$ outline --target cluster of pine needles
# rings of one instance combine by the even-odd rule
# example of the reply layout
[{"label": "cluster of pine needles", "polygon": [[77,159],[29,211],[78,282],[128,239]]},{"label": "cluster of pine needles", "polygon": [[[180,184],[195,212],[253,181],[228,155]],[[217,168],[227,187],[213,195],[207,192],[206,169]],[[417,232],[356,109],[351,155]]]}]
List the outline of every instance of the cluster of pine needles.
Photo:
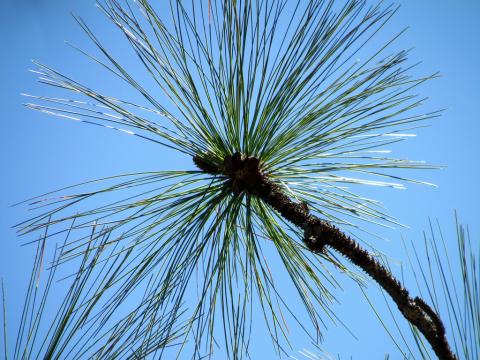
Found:
[{"label": "cluster of pine needles", "polygon": [[[142,104],[101,92],[48,66],[36,62],[39,81],[66,93],[65,97],[29,96],[27,107],[54,116],[114,130],[174,150],[191,159],[199,157],[218,167],[235,152],[260,160],[263,172],[295,200],[307,204],[311,212],[349,231],[361,231],[365,221],[385,226],[395,225],[397,221],[384,212],[379,201],[356,193],[360,186],[403,188],[406,182],[423,183],[403,176],[412,169],[431,169],[426,163],[391,157],[388,146],[413,136],[410,132],[440,113],[423,113],[418,108],[424,101],[411,90],[437,75],[413,78],[407,51],[390,50],[402,31],[384,44],[372,41],[398,9],[381,4],[372,6],[361,0],[338,1],[254,0],[171,1],[156,8],[147,0],[128,1],[102,0],[97,7],[120,32],[145,71],[145,79],[135,77],[107,47],[109,41],[94,33],[80,17],[74,18],[99,51],[94,54],[76,49],[144,100]],[[334,268],[355,276],[332,253],[313,255],[302,242],[302,234],[259,199],[245,193],[233,194],[225,178],[193,167],[189,170],[131,173],[90,181],[26,201],[37,213],[15,227],[21,235],[42,232],[13,358],[87,358],[159,358],[175,346],[177,354],[199,358],[211,356],[215,348],[222,347],[229,358],[256,357],[249,352],[253,324],[263,321],[278,353],[289,353],[289,331],[287,319],[297,322],[313,342],[318,342],[329,321],[340,322],[331,309],[338,282]],[[71,284],[46,332],[41,332],[47,298],[58,272],[72,271]],[[65,239],[54,251],[52,263],[45,264],[46,251],[55,239]],[[283,284],[289,281],[297,296],[282,294]],[[307,316],[300,319],[297,304],[304,306]],[[141,84],[148,78],[156,92]],[[48,276],[40,276],[43,268],[49,268]]]}]

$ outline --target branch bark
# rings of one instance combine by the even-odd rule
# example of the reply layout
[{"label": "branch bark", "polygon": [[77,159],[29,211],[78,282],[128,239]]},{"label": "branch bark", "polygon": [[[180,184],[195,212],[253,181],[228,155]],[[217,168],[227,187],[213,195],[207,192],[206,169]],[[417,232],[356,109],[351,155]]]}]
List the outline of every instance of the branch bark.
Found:
[{"label": "branch bark", "polygon": [[194,163],[202,170],[208,173],[225,176],[233,193],[237,195],[244,191],[261,199],[281,215],[285,219],[304,231],[304,241],[310,250],[316,253],[323,252],[326,246],[330,247],[342,255],[365,272],[373,279],[387,292],[398,307],[403,316],[423,334],[440,360],[457,360],[451,349],[446,337],[444,325],[439,317],[425,301],[418,297],[412,298],[409,293],[390,271],[374,258],[354,240],[332,224],[309,213],[308,208],[290,198],[281,187],[261,172],[258,159],[251,157],[246,159],[239,152],[225,158],[223,168],[216,168],[203,158],[194,157]]}]

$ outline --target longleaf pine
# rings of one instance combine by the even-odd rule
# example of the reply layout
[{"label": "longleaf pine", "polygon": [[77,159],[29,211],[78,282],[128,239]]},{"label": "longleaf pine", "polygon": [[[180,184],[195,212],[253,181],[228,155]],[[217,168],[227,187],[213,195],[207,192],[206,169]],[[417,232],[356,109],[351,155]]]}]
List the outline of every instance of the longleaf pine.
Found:
[{"label": "longleaf pine", "polygon": [[[107,41],[79,17],[74,18],[98,50],[92,53],[77,49],[95,65],[131,89],[141,101],[116,97],[36,61],[39,81],[57,89],[58,97],[27,94],[27,107],[63,119],[99,126],[157,144],[160,152],[168,147],[192,162],[185,170],[154,169],[150,172],[122,174],[74,186],[27,201],[40,211],[15,227],[20,234],[42,232],[29,293],[36,296],[45,243],[58,236],[66,238],[54,255],[51,272],[66,263],[80,264],[71,287],[41,347],[32,346],[38,324],[25,325],[17,341],[14,358],[24,358],[25,354],[55,358],[68,354],[67,358],[171,358],[171,348],[178,358],[205,358],[221,349],[230,359],[257,358],[249,350],[253,325],[262,322],[279,356],[289,353],[289,322],[296,322],[308,338],[318,342],[328,321],[339,321],[332,309],[334,289],[340,285],[334,268],[362,281],[346,264],[354,265],[377,282],[392,299],[399,311],[440,359],[456,359],[449,345],[442,320],[426,301],[411,294],[354,234],[366,222],[387,226],[396,224],[375,199],[361,195],[362,188],[402,188],[408,183],[423,183],[417,179],[404,177],[405,169],[431,169],[423,162],[394,157],[387,147],[405,139],[440,112],[422,112],[423,97],[417,96],[417,87],[437,75],[413,76],[415,63],[408,61],[409,51],[393,51],[401,32],[379,42],[381,32],[398,8],[359,0],[172,0],[168,2],[100,0],[97,7],[120,33],[138,60],[134,68],[112,53]],[[278,283],[289,281],[296,294],[283,294]],[[282,266],[271,267],[271,248]],[[297,316],[301,305],[308,316]],[[146,77],[136,76],[140,68]],[[154,84],[156,92],[144,83]]]}]

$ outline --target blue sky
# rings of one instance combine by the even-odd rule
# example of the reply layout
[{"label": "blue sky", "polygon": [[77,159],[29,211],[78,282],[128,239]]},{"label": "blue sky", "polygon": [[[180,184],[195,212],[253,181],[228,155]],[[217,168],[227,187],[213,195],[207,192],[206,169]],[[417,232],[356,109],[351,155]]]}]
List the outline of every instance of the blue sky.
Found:
[{"label": "blue sky", "polygon": [[[1,56],[2,80],[0,89],[3,109],[0,148],[2,173],[0,191],[0,275],[5,279],[9,301],[15,305],[21,298],[34,248],[19,246],[22,242],[10,227],[27,216],[25,208],[8,206],[23,199],[84,180],[133,171],[191,167],[191,161],[159,147],[118,133],[53,118],[23,108],[20,93],[56,94],[37,83],[35,75],[28,72],[32,65],[29,59],[35,59],[71,74],[78,75],[87,83],[94,83],[107,90],[112,85],[102,82],[103,78],[97,67],[90,66],[87,60],[63,43],[66,39],[88,49],[91,45],[68,13],[73,12],[82,16],[98,34],[107,39],[113,34],[112,28],[90,0],[74,1],[48,0],[3,0],[0,15],[3,51]],[[400,238],[417,239],[428,225],[428,218],[438,218],[448,230],[453,228],[453,211],[458,210],[461,221],[469,224],[475,240],[480,233],[477,205],[480,199],[479,177],[480,129],[478,107],[480,103],[480,21],[480,2],[472,0],[398,1],[402,7],[384,32],[390,34],[410,25],[409,31],[398,41],[398,48],[414,48],[412,60],[421,60],[418,71],[425,73],[440,71],[442,77],[421,87],[421,93],[430,98],[424,109],[447,109],[441,118],[430,122],[431,126],[417,132],[418,136],[401,145],[398,150],[407,157],[445,166],[443,170],[422,172],[418,177],[437,184],[438,188],[413,185],[403,191],[387,190],[377,194],[391,214],[410,227],[381,233],[386,241],[378,240],[378,246],[393,258],[403,261]],[[372,320],[371,311],[348,282],[343,293],[337,294],[341,304],[337,307],[339,316],[346,321],[359,339],[355,341],[340,327],[330,327],[325,333],[325,346],[331,353],[361,359],[372,353],[379,356],[389,351],[395,354],[393,346],[376,321]],[[292,354],[309,344],[295,338]],[[124,43],[112,42],[112,47],[121,54]],[[256,355],[266,351],[259,342],[253,350]],[[15,319],[17,309],[10,314]]]}]

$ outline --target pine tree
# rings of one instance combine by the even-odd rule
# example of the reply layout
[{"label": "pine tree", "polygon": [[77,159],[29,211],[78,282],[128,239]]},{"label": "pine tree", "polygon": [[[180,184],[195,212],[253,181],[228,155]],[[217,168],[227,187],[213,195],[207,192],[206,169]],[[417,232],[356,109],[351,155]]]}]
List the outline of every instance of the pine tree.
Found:
[{"label": "pine tree", "polygon": [[[397,11],[394,6],[370,5],[361,0],[261,1],[246,0],[172,1],[159,12],[148,0],[121,3],[113,0],[99,2],[100,11],[122,32],[155,85],[169,101],[164,103],[128,71],[80,17],[75,19],[98,48],[102,59],[79,50],[141,95],[147,104],[140,104],[101,93],[45,65],[37,63],[41,81],[77,96],[70,99],[30,95],[35,101],[26,106],[42,112],[116,130],[175,150],[190,158],[196,168],[183,171],[160,171],[122,175],[81,184],[85,190],[58,198],[34,198],[48,210],[16,226],[22,235],[44,229],[59,234],[72,234],[56,254],[55,265],[81,258],[75,284],[65,301],[64,317],[47,349],[48,357],[64,350],[76,331],[87,323],[95,336],[101,336],[87,349],[100,358],[133,356],[139,358],[152,354],[161,355],[164,347],[178,340],[182,345],[193,338],[193,357],[198,358],[213,350],[215,330],[221,335],[229,358],[247,357],[253,304],[261,309],[274,345],[281,354],[288,340],[283,311],[295,315],[295,305],[284,302],[275,285],[280,280],[271,274],[263,248],[273,245],[309,316],[318,339],[324,315],[336,318],[330,307],[333,297],[327,284],[338,281],[324,266],[330,263],[348,273],[338,254],[367,273],[392,297],[402,315],[421,332],[440,359],[454,359],[441,318],[422,298],[412,296],[379,260],[353,237],[358,221],[393,223],[373,199],[363,197],[347,187],[361,185],[396,187],[415,180],[401,177],[395,170],[432,168],[422,162],[391,158],[383,147],[403,140],[409,131],[440,113],[423,113],[418,109],[424,100],[411,93],[414,88],[437,75],[413,78],[407,51],[390,52],[397,35],[360,61],[357,57]],[[145,293],[138,306],[107,329],[117,309],[137,290]],[[93,198],[106,198],[104,205],[88,210],[74,209]],[[196,286],[198,295],[193,309],[186,310],[183,303],[190,300]],[[91,321],[90,313],[102,302],[102,308]],[[66,325],[73,323],[71,336],[65,335]],[[45,235],[39,245],[40,251],[49,236]],[[90,292],[85,286],[95,284]],[[78,356],[87,354],[80,348]]]}]

